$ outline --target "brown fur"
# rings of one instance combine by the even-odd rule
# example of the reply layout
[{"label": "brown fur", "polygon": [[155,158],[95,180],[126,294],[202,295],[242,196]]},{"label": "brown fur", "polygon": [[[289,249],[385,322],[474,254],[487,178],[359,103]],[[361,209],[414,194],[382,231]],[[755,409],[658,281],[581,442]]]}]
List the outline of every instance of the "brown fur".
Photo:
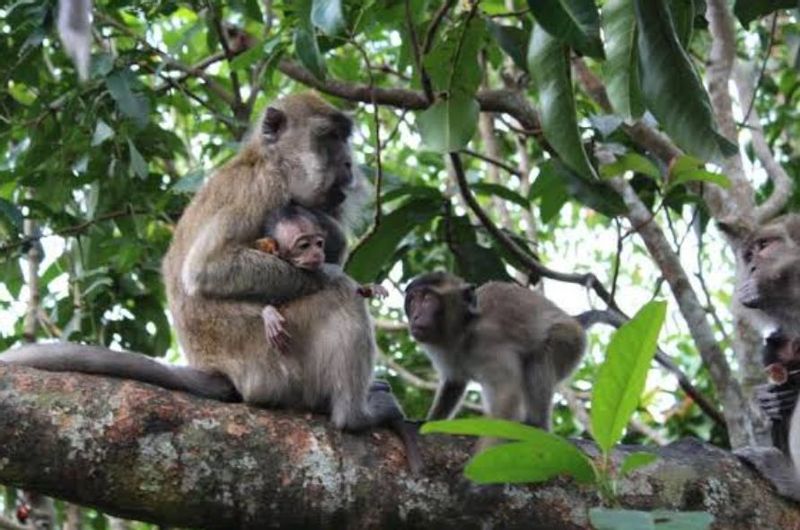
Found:
[{"label": "brown fur", "polygon": [[[459,278],[448,274],[434,273],[417,278],[408,288],[406,308],[412,330],[431,358],[440,376],[440,386],[429,414],[430,419],[448,418],[455,413],[467,383],[472,380],[481,383],[486,410],[490,416],[526,422],[549,430],[553,395],[556,384],[566,378],[575,369],[583,354],[586,343],[585,332],[579,322],[568,315],[541,294],[511,283],[489,282],[474,292],[476,307],[471,309],[471,288]],[[429,289],[436,294],[438,302],[429,307],[409,306],[408,299],[418,289]],[[435,318],[427,320],[424,312],[435,312]],[[416,318],[420,319],[422,328],[415,329]]]}]

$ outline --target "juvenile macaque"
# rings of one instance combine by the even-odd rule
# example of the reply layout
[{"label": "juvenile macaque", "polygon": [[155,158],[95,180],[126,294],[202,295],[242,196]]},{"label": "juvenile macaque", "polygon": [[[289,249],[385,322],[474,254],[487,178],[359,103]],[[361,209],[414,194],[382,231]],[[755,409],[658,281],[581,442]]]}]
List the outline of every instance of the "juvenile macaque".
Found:
[{"label": "juvenile macaque", "polygon": [[[0,356],[1,361],[57,371],[76,371],[135,379],[218,399],[233,399],[238,396],[249,404],[270,407],[285,407],[327,413],[337,428],[355,431],[382,425],[392,426],[408,439],[403,428],[403,412],[385,383],[372,382],[376,348],[372,323],[364,299],[357,294],[358,285],[341,271],[340,265],[325,264],[317,271],[307,271],[253,247],[269,214],[293,202],[320,214],[323,226],[339,224],[350,201],[358,197],[361,184],[354,171],[349,140],[352,130],[351,119],[312,93],[285,96],[269,105],[237,155],[217,171],[192,199],[178,223],[162,268],[167,296],[179,340],[190,367],[165,366],[144,356],[115,352],[105,348],[63,344],[23,346]],[[269,343],[263,330],[262,309],[267,304],[285,304],[283,311],[291,337],[291,355],[285,355]],[[344,239],[339,232],[326,254],[342,260],[344,253]],[[411,458],[417,447],[407,448]]]},{"label": "juvenile macaque", "polygon": [[489,416],[524,422],[549,430],[553,395],[557,384],[569,376],[581,360],[586,344],[585,331],[579,322],[565,313],[541,294],[511,283],[491,282],[476,289],[450,273],[436,272],[420,276],[411,282],[406,289],[405,307],[411,335],[423,346],[438,372],[440,383],[427,419],[436,420],[452,417],[456,412],[469,381],[477,381],[481,386],[485,408]]},{"label": "juvenile macaque", "polygon": [[[745,306],[756,310],[765,325],[779,330],[768,339],[764,352],[764,361],[768,375],[776,386],[770,389],[760,400],[767,413],[774,419],[785,420],[789,409],[793,409],[788,424],[788,438],[785,442],[792,461],[788,462],[780,449],[784,444],[778,443],[778,448],[744,448],[736,452],[755,465],[776,487],[780,493],[796,500],[800,500],[800,476],[797,471],[800,460],[800,408],[795,406],[797,399],[796,371],[799,363],[800,337],[800,216],[792,214],[777,219],[755,230],[741,242],[741,269],[736,290],[737,299]],[[777,428],[785,431],[785,427],[778,423]]]},{"label": "juvenile macaque", "polygon": [[[266,221],[264,231],[265,236],[256,240],[255,247],[263,252],[273,254],[301,269],[313,272],[319,270],[325,261],[326,232],[318,218],[313,212],[298,205],[290,204],[273,213]],[[262,311],[267,337],[271,344],[282,351],[288,350],[290,337],[284,326],[285,319],[274,305],[266,305]],[[388,296],[388,292],[379,284],[359,285],[355,292],[365,298]]]}]

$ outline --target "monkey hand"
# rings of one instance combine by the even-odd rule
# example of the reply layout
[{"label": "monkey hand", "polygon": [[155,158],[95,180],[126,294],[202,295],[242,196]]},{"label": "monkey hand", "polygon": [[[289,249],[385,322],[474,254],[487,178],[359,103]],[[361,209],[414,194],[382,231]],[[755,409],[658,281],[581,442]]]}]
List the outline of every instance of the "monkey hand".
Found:
[{"label": "monkey hand", "polygon": [[797,386],[792,384],[792,380],[780,385],[770,384],[757,386],[755,390],[755,399],[759,406],[772,421],[786,419],[792,414],[800,392]]},{"label": "monkey hand", "polygon": [[289,343],[291,336],[285,329],[283,325],[285,319],[274,306],[268,305],[262,311],[262,317],[264,322],[267,340],[274,348],[285,354],[288,349]]},{"label": "monkey hand", "polygon": [[375,297],[381,299],[386,298],[389,294],[387,289],[382,286],[378,284],[365,284],[358,287],[356,291],[359,295],[365,298],[371,298]]}]

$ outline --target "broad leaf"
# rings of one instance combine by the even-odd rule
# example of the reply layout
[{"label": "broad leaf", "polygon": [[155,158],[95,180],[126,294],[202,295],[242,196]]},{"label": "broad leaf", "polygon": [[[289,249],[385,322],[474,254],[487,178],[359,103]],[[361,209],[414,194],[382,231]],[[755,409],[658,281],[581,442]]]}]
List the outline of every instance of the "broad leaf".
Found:
[{"label": "broad leaf", "polygon": [[695,14],[695,9],[694,0],[668,0],[668,5],[678,39],[684,49],[688,49],[692,37]]},{"label": "broad leaf", "polygon": [[730,181],[726,175],[711,172],[704,169],[705,164],[701,161],[695,158],[686,155],[682,155],[671,163],[669,174],[669,188],[692,181],[705,182],[712,183],[724,188],[729,188],[731,184]]},{"label": "broad leaf", "polygon": [[603,45],[600,37],[599,17],[594,0],[528,0],[528,4],[537,22],[551,35],[585,55],[596,58],[604,58]]},{"label": "broad leaf", "polygon": [[428,149],[439,152],[447,152],[458,151],[468,144],[476,130],[480,106],[473,97],[456,94],[452,94],[448,99],[439,101],[418,115],[417,120],[422,141]]},{"label": "broad leaf", "polygon": [[421,428],[420,433],[425,434],[440,433],[447,434],[481,436],[487,436],[512,440],[535,442],[541,440],[542,436],[559,438],[554,435],[535,427],[507,420],[484,417],[482,418],[475,418],[433,421],[426,422]]},{"label": "broad leaf", "polygon": [[577,125],[576,108],[570,74],[569,49],[542,29],[540,25],[535,25],[532,31],[528,54],[529,69],[535,81],[538,90],[542,129],[546,138],[564,162],[580,175],[589,178],[595,175],[584,149]]},{"label": "broad leaf", "polygon": [[626,119],[637,119],[644,113],[644,105],[639,85],[638,68],[638,54],[636,40],[636,26],[633,0],[607,0],[603,7],[603,27],[607,45],[608,58],[603,67],[604,73],[607,80],[607,91],[609,99],[616,112]]},{"label": "broad leaf", "polygon": [[799,0],[735,0],[734,13],[743,26],[747,27],[753,20],[769,14],[779,9],[788,8],[796,8],[800,6]]},{"label": "broad leaf", "polygon": [[482,19],[473,17],[463,19],[448,28],[437,42],[436,46],[423,58],[423,64],[431,80],[435,90],[446,92],[451,96],[456,95],[460,97],[473,96],[480,85],[482,73],[478,60],[478,52],[483,42],[485,34],[485,25]]},{"label": "broad leaf", "polygon": [[575,173],[558,160],[549,160],[540,166],[540,177],[546,173],[554,173],[562,183],[568,195],[577,201],[609,217],[617,216],[625,212],[626,208],[620,196],[605,182],[598,180],[585,178]]},{"label": "broad leaf", "polygon": [[661,172],[655,164],[647,158],[634,152],[630,152],[620,157],[614,162],[600,167],[600,173],[602,177],[609,178],[614,176],[621,175],[627,171],[644,174],[651,177],[656,180],[661,179]]},{"label": "broad leaf", "polygon": [[315,76],[319,79],[324,79],[326,75],[326,70],[324,60],[321,54],[315,32],[311,20],[311,16],[312,0],[299,0],[296,2],[298,22],[293,39],[295,50],[295,54],[301,64]]},{"label": "broad leaf", "polygon": [[620,475],[624,476],[635,470],[648,465],[658,459],[658,455],[646,452],[636,452],[627,455],[620,468]]},{"label": "broad leaf", "polygon": [[638,403],[646,381],[647,373],[656,350],[658,336],[664,320],[666,309],[666,302],[653,301],[643,306],[634,317],[615,332],[609,345],[605,361],[600,367],[593,387],[591,413],[592,435],[603,452],[608,453],[621,437],[622,433]]},{"label": "broad leaf", "polygon": [[17,205],[5,199],[0,198],[0,215],[5,219],[8,226],[12,227],[16,232],[21,233],[23,229],[23,223],[24,219],[21,211]]},{"label": "broad leaf", "polygon": [[348,274],[358,282],[364,283],[376,280],[383,268],[403,239],[413,229],[429,222],[436,216],[440,214],[442,202],[425,198],[414,198],[383,217],[380,223],[367,239],[361,242],[349,257],[345,267]]},{"label": "broad leaf", "polygon": [[530,208],[530,201],[525,198],[518,193],[505,186],[499,184],[479,182],[470,185],[470,190],[479,195],[493,195],[513,203],[526,210]]},{"label": "broad leaf", "polygon": [[518,67],[524,71],[528,70],[526,58],[526,52],[528,40],[527,34],[523,29],[513,26],[504,26],[495,23],[490,20],[487,25],[489,31],[500,47],[514,62]]},{"label": "broad leaf", "polygon": [[665,0],[635,0],[638,35],[639,75],[642,93],[648,107],[664,129],[677,144],[686,151],[707,160],[719,161],[737,152],[737,147],[716,131],[708,96],[688,56],[678,40]]},{"label": "broad leaf", "polygon": [[464,473],[467,478],[482,484],[499,483],[521,483],[542,482],[557,476],[570,476],[580,483],[591,483],[594,479],[594,470],[588,458],[580,451],[568,442],[558,437],[543,437],[535,442],[516,442],[490,447],[472,458],[465,468]]},{"label": "broad leaf", "polygon": [[142,129],[147,123],[149,112],[149,102],[144,96],[134,91],[135,81],[135,77],[130,71],[118,71],[108,76],[105,80],[106,85],[112,97],[115,101],[119,109],[122,113],[130,118]]},{"label": "broad leaf", "polygon": [[342,9],[341,0],[313,0],[311,11],[311,20],[314,26],[318,27],[327,35],[333,36],[338,34],[344,29],[345,25]]},{"label": "broad leaf", "polygon": [[563,178],[554,171],[549,171],[545,172],[541,172],[531,186],[529,193],[529,198],[531,201],[541,197],[539,211],[542,223],[547,224],[557,216],[564,204],[568,201],[570,197]]}]

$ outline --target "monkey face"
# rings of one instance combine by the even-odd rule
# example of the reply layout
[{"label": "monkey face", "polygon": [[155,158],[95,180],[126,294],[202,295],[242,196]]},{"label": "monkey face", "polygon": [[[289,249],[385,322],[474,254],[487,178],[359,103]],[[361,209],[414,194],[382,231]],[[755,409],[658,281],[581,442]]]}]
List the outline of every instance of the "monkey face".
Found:
[{"label": "monkey face", "polygon": [[772,229],[757,231],[747,243],[742,254],[742,261],[744,266],[743,277],[737,289],[738,300],[746,307],[762,310],[769,313],[787,305],[800,306],[800,248],[784,234]]},{"label": "monkey face", "polygon": [[405,311],[408,319],[410,332],[413,338],[419,342],[434,343],[439,339],[443,323],[443,307],[442,300],[436,292],[426,287],[419,287],[410,290],[406,293],[405,304]]}]

